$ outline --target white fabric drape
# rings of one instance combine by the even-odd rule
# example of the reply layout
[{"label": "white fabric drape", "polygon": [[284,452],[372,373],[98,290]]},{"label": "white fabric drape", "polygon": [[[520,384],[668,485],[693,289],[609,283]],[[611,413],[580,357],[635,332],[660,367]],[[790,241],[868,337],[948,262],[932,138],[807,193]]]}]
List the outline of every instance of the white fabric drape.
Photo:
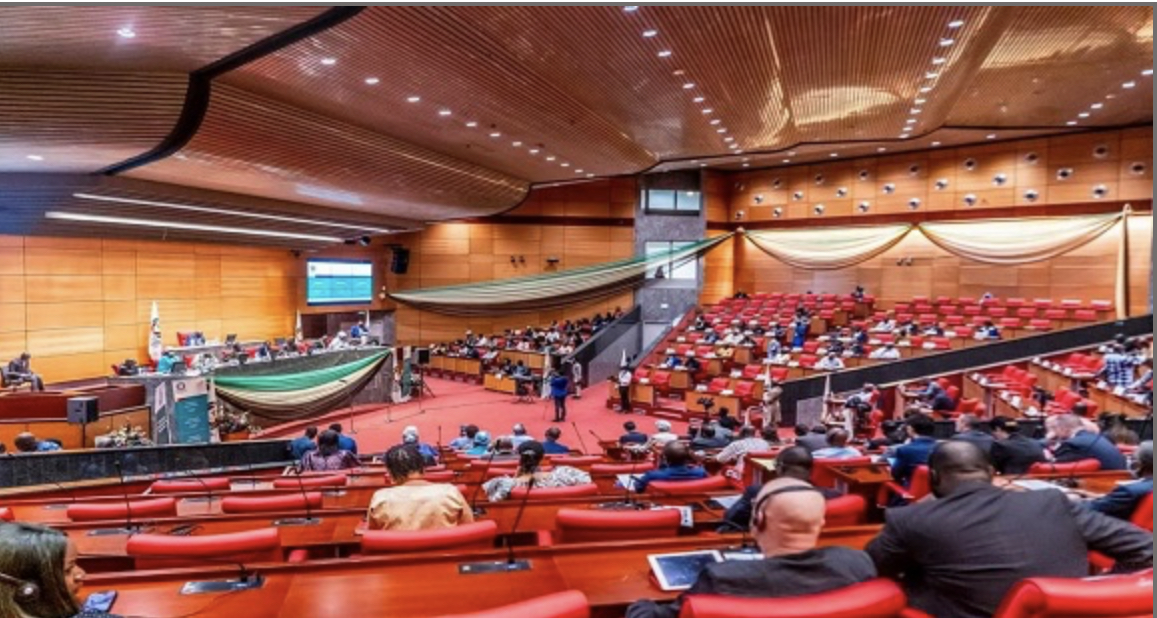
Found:
[{"label": "white fabric drape", "polygon": [[1056,218],[1045,218],[926,223],[919,225],[920,231],[933,243],[952,254],[979,262],[1001,265],[1017,265],[1048,260],[1072,251],[1093,241],[1110,230],[1122,220],[1122,214],[1116,213],[1109,215]]},{"label": "white fabric drape", "polygon": [[879,255],[899,242],[912,228],[911,224],[896,225],[852,227],[774,230],[747,233],[747,238],[763,251],[783,262],[796,267],[811,270],[832,270],[850,267]]}]

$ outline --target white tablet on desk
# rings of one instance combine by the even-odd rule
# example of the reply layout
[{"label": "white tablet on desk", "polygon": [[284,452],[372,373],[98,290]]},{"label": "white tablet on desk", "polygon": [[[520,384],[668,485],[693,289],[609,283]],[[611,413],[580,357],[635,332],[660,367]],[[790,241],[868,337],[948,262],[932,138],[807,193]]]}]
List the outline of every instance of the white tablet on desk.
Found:
[{"label": "white tablet on desk", "polygon": [[648,560],[660,588],[665,591],[680,591],[689,589],[696,581],[701,571],[711,564],[724,561],[718,550],[704,550],[691,552],[667,554],[649,555]]}]

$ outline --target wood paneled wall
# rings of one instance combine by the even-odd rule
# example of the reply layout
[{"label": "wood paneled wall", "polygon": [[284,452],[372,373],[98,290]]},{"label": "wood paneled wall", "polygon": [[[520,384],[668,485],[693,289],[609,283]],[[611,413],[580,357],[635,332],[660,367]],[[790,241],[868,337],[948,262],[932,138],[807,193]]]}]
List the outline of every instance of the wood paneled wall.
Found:
[{"label": "wood paneled wall", "polygon": [[230,332],[245,339],[291,335],[303,265],[286,251],[211,244],[192,244],[99,239],[0,236],[0,358],[4,363],[25,349],[33,355],[33,366],[49,382],[76,380],[109,374],[109,366],[130,357],[146,361],[151,301],[158,302],[165,343],[175,344],[177,331],[201,330],[210,338],[222,338]]},{"label": "wood paneled wall", "polygon": [[[1119,234],[1111,231],[1087,246],[1049,261],[1013,267],[984,264],[956,257],[935,246],[920,234],[912,234],[880,256],[854,267],[831,271],[812,271],[793,268],[772,258],[746,239],[736,239],[735,288],[751,292],[784,292],[849,293],[858,283],[886,303],[909,300],[914,296],[978,297],[988,291],[1000,297],[1013,297],[1094,300],[1114,300]],[[1130,303],[1134,314],[1147,312],[1151,271],[1152,216],[1130,217]],[[913,258],[912,266],[896,264],[902,258]],[[1031,220],[1026,220],[1026,233],[1031,234]],[[705,300],[717,303],[719,296]]]},{"label": "wood paneled wall", "polygon": [[[852,160],[744,172],[732,176],[730,211],[733,217],[742,210],[744,221],[772,221],[775,208],[783,209],[781,219],[815,219],[818,225],[826,218],[854,216],[868,218],[874,215],[912,212],[908,201],[920,199],[919,211],[981,210],[988,208],[1094,202],[1093,188],[1104,186],[1106,200],[1150,199],[1152,195],[1152,127],[1146,127],[1030,140],[1003,142]],[[969,194],[977,196],[976,205],[968,207],[963,199]],[[1071,169],[1073,173],[1066,179],[1058,178],[1058,170]],[[1025,194],[1034,189],[1039,196],[1031,201]],[[862,201],[869,205],[866,214],[857,207]],[[999,186],[995,179],[1002,173],[1005,181]],[[817,214],[814,207],[823,204],[823,214]],[[895,187],[892,193],[885,192],[886,184]]]},{"label": "wood paneled wall", "polygon": [[501,216],[514,217],[597,218],[613,218],[630,219],[634,217],[634,210],[638,200],[638,186],[635,177],[621,177],[561,186],[534,188],[520,206]]}]

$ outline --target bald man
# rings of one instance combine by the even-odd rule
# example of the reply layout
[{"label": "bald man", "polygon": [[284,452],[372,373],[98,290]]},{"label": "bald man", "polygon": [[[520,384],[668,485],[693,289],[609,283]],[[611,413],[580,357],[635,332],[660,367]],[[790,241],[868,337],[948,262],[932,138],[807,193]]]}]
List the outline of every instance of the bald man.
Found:
[{"label": "bald man", "polygon": [[[823,593],[867,581],[876,577],[876,571],[869,557],[863,552],[844,547],[816,548],[817,541],[824,524],[825,500],[822,494],[806,482],[797,479],[781,478],[766,484],[757,497],[752,524],[753,538],[766,558],[758,561],[734,561],[708,565],[685,595],[719,595],[740,597],[775,598]],[[662,605],[649,601],[639,601],[628,609],[627,618],[677,618],[681,610],[683,597],[671,604]]]},{"label": "bald man", "polygon": [[886,526],[867,548],[881,575],[903,582],[912,607],[938,617],[992,617],[1010,588],[1020,580],[1033,577],[1081,578],[1089,575],[1088,552],[1094,549],[1114,559],[1123,571],[1152,568],[1153,542],[1149,532],[1073,503],[1061,491],[1011,491],[992,485],[994,470],[982,450],[971,442],[951,441],[939,444],[929,456],[933,492],[937,499],[886,511]]}]

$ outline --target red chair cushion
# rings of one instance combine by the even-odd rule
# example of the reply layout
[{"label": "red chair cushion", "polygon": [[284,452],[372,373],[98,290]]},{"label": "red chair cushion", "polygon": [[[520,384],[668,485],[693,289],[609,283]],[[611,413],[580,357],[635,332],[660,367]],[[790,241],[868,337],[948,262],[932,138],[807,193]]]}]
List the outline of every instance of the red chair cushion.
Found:
[{"label": "red chair cushion", "polygon": [[592,496],[600,494],[597,484],[592,483],[561,487],[537,488],[529,489],[525,486],[514,487],[510,493],[510,498],[514,500],[521,500],[525,499],[529,501],[544,500],[551,500],[561,498]]},{"label": "red chair cushion", "polygon": [[647,493],[671,495],[683,495],[696,494],[723,490],[731,486],[728,480],[725,476],[713,476],[702,479],[679,481],[653,481],[647,484]]},{"label": "red chair cushion", "polygon": [[1071,618],[1085,617],[1110,618],[1121,618],[1153,615],[1153,572],[1149,571],[1126,576],[1101,578],[1092,580],[1057,578],[1032,578],[1017,583],[1007,595],[995,615],[996,618],[1040,618],[1060,616]]},{"label": "red chair cushion", "polygon": [[281,561],[281,546],[278,528],[264,528],[241,532],[195,536],[174,536],[159,534],[137,534],[129,537],[125,548],[126,554],[137,559],[137,568],[171,568],[179,566],[228,561],[244,562]]},{"label": "red chair cushion", "polygon": [[11,509],[4,507],[6,508],[0,508],[0,521],[5,521],[9,522],[14,521],[15,517]]},{"label": "red chair cushion", "polygon": [[502,607],[467,614],[449,615],[440,618],[590,618],[589,602],[583,593],[575,590],[568,591],[549,595]]},{"label": "red chair cushion", "polygon": [[222,513],[230,514],[241,513],[256,513],[304,510],[308,501],[309,508],[320,508],[322,504],[322,494],[318,492],[296,493],[281,495],[247,497],[248,496],[228,496],[222,499],[221,506]]},{"label": "red chair cushion", "polygon": [[287,477],[275,479],[272,484],[275,489],[289,489],[312,488],[343,486],[347,485],[348,480],[346,476],[342,475],[310,477],[305,476],[299,477]]},{"label": "red chair cushion", "polygon": [[783,598],[765,599],[702,595],[685,597],[679,618],[865,618],[900,617],[906,608],[907,598],[898,585],[890,580],[878,579],[824,593]]},{"label": "red chair cushion", "polygon": [[861,525],[866,522],[868,505],[867,500],[860,495],[850,494],[827,501],[825,511],[825,527],[841,527]]},{"label": "red chair cushion", "polygon": [[1101,469],[1100,461],[1096,459],[1085,459],[1074,462],[1066,463],[1047,463],[1043,462],[1033,464],[1030,469],[1030,474],[1075,474],[1085,472],[1095,472]]},{"label": "red chair cushion", "polygon": [[361,544],[362,552],[368,554],[420,552],[428,550],[492,548],[498,532],[498,525],[493,519],[452,527],[432,530],[406,531],[366,530],[362,536]]},{"label": "red chair cushion", "polygon": [[677,536],[681,521],[681,513],[675,509],[645,510],[620,510],[560,509],[555,517],[558,543],[579,543],[605,541],[660,538]]},{"label": "red chair cushion", "polygon": [[624,463],[616,463],[598,464],[592,465],[590,471],[592,475],[605,475],[632,474],[645,472],[654,469],[653,463],[649,462],[640,462],[636,464]]},{"label": "red chair cushion", "polygon": [[186,493],[217,491],[228,491],[232,488],[229,478],[216,477],[203,479],[175,479],[155,481],[150,487],[150,493],[157,494]]},{"label": "red chair cushion", "polygon": [[131,512],[132,518],[152,517],[175,517],[177,514],[176,499],[167,497],[148,500],[140,500],[129,503],[115,502],[96,504],[88,504],[80,503],[70,505],[66,512],[68,518],[72,521],[126,520],[131,505]]}]

